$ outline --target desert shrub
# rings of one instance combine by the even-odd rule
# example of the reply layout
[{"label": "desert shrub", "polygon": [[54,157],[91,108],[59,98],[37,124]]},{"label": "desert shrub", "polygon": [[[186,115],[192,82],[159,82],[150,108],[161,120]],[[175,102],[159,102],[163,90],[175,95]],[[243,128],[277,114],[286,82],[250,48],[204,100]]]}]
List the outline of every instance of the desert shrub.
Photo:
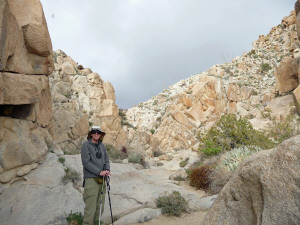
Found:
[{"label": "desert shrub", "polygon": [[83,217],[81,213],[81,212],[72,213],[72,210],[71,213],[68,215],[66,219],[68,223],[68,225],[82,225],[83,223]]},{"label": "desert shrub", "polygon": [[174,177],[173,180],[178,181],[184,181],[185,179],[182,175],[178,175]]},{"label": "desert shrub", "polygon": [[188,210],[188,202],[183,198],[179,192],[175,191],[168,195],[166,193],[162,196],[158,197],[156,200],[156,205],[157,207],[162,209],[162,213],[164,214],[176,216],[180,216],[183,212],[187,212]]},{"label": "desert shrub", "polygon": [[261,150],[263,150],[259,148],[254,146],[251,148],[252,147],[242,146],[244,147],[235,148],[230,151],[225,153],[221,158],[220,162],[220,166],[230,172],[233,172],[242,161],[248,156],[252,155],[252,154]]},{"label": "desert shrub", "polygon": [[155,132],[156,131],[152,128],[153,129],[150,129],[151,134],[154,134]]},{"label": "desert shrub", "polygon": [[127,159],[127,148],[126,151],[125,153],[123,148],[120,150],[115,149],[112,145],[105,145],[109,159],[114,162],[125,159],[126,157]]},{"label": "desert shrub", "polygon": [[262,63],[260,66],[262,71],[265,72],[267,72],[271,69],[273,68],[267,63]]},{"label": "desert shrub", "polygon": [[212,171],[211,167],[207,165],[203,165],[205,166],[202,166],[190,169],[190,173],[189,177],[190,181],[190,186],[197,187],[195,188],[206,190],[209,188],[210,182],[210,174]]},{"label": "desert shrub", "polygon": [[274,120],[273,119],[272,124],[270,124],[267,131],[269,136],[274,139],[275,143],[278,144],[286,140],[295,135],[299,132],[296,126],[293,122],[293,116],[291,115],[290,114],[287,118],[278,122]]},{"label": "desert shrub", "polygon": [[78,182],[80,179],[80,173],[71,168],[67,167],[66,169],[65,167],[65,176],[62,177],[62,182],[65,184],[69,182],[70,181],[72,181],[74,183]]},{"label": "desert shrub", "polygon": [[237,147],[246,146],[256,146],[265,149],[270,148],[274,146],[274,142],[270,139],[263,133],[254,129],[248,119],[242,117],[238,118],[233,114],[228,114],[222,116],[216,124],[205,134],[199,134],[199,139],[200,143],[199,150],[203,152],[208,155],[212,155],[217,154],[222,151],[227,151]]},{"label": "desert shrub", "polygon": [[187,158],[185,159],[179,163],[180,167],[184,167],[188,164],[189,158]]},{"label": "desert shrub", "polygon": [[128,162],[133,163],[142,163],[142,154],[133,152],[134,153],[129,153],[128,158]]},{"label": "desert shrub", "polygon": [[65,158],[63,157],[59,157],[58,159],[58,163],[59,162],[63,164],[65,162]]},{"label": "desert shrub", "polygon": [[156,157],[158,157],[164,154],[160,149],[155,149],[153,152],[153,156]]}]

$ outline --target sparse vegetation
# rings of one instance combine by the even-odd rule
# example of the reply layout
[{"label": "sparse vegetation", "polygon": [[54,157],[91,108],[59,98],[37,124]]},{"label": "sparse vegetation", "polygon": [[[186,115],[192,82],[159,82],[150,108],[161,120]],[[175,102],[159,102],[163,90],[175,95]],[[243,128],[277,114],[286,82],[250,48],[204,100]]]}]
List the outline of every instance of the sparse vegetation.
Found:
[{"label": "sparse vegetation", "polygon": [[179,163],[180,167],[184,167],[188,164],[189,158],[187,158],[185,159]]},{"label": "sparse vegetation", "polygon": [[260,66],[260,67],[263,72],[267,72],[271,69],[273,68],[267,63],[262,63]]},{"label": "sparse vegetation", "polygon": [[190,169],[190,175],[189,177],[190,181],[190,185],[199,189],[207,190],[209,187],[211,181],[210,178],[210,174],[212,171],[211,167],[207,165],[203,165],[205,166],[202,166]]},{"label": "sparse vegetation", "polygon": [[142,155],[139,153],[129,153],[128,158],[128,162],[133,163],[142,163]]},{"label": "sparse vegetation", "polygon": [[115,149],[112,145],[105,145],[107,152],[108,155],[110,160],[114,162],[117,162],[122,160],[126,158],[127,158],[127,148],[125,153],[123,149],[123,148],[120,150]]},{"label": "sparse vegetation", "polygon": [[80,179],[80,173],[76,171],[71,168],[67,167],[66,169],[65,167],[65,176],[62,177],[62,182],[65,184],[69,182],[70,181],[72,181],[74,183],[78,182]]},{"label": "sparse vegetation", "polygon": [[73,213],[71,210],[71,212],[66,219],[68,223],[68,225],[82,225],[83,223],[83,214],[82,216],[81,212],[77,212]]},{"label": "sparse vegetation", "polygon": [[267,136],[263,133],[254,129],[248,119],[242,117],[238,118],[233,114],[228,114],[222,116],[215,126],[214,126],[205,134],[199,134],[199,139],[201,143],[199,150],[208,155],[212,155],[220,153],[222,151],[228,151],[234,148],[245,146],[255,146],[259,147],[263,149],[267,149],[273,147],[275,143]]},{"label": "sparse vegetation", "polygon": [[62,163],[63,165],[65,161],[65,158],[63,157],[59,157],[58,160],[58,162]]},{"label": "sparse vegetation", "polygon": [[183,198],[179,192],[175,191],[174,191],[169,195],[165,193],[164,195],[157,198],[156,201],[156,205],[157,207],[162,209],[162,213],[165,214],[173,216],[179,216],[184,212],[188,212],[189,208],[188,207],[188,202]]},{"label": "sparse vegetation", "polygon": [[153,129],[150,129],[151,134],[154,134],[155,132],[156,131],[152,128]]},{"label": "sparse vegetation", "polygon": [[230,172],[233,172],[242,161],[248,156],[249,156],[254,153],[262,150],[261,148],[255,147],[253,146],[249,148],[247,146],[243,146],[241,147],[232,149],[231,151],[227,152],[221,157],[220,164],[221,168],[223,168]]}]

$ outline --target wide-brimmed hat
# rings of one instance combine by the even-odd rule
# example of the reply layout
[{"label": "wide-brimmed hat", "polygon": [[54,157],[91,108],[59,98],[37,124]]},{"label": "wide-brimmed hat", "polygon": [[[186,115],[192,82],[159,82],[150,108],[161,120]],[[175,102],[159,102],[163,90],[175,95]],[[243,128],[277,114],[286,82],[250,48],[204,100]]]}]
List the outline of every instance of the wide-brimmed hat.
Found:
[{"label": "wide-brimmed hat", "polygon": [[102,131],[100,126],[92,126],[90,132],[95,131],[99,131],[105,135],[106,133],[103,131]]}]

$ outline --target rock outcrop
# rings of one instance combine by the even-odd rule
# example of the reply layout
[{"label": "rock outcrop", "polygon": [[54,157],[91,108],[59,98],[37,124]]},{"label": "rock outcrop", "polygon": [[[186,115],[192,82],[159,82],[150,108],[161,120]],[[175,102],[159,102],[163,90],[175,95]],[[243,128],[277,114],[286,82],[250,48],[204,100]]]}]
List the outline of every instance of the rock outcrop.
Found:
[{"label": "rock outcrop", "polygon": [[[288,94],[298,87],[298,61],[300,57],[299,41],[297,37],[296,26],[296,14],[293,10],[290,15],[284,18],[281,24],[272,28],[268,35],[261,35],[257,41],[253,42],[253,49],[239,57],[234,58],[231,63],[226,63],[222,65],[216,65],[202,73],[178,82],[151,99],[131,108],[126,111],[127,124],[132,125],[126,127],[128,138],[128,145],[133,148],[140,148],[150,155],[158,149],[162,151],[170,151],[178,149],[197,149],[198,144],[197,135],[211,127],[222,114],[232,113],[249,118],[255,128],[263,130],[270,121],[265,115],[269,113],[277,116],[276,109],[268,107],[268,104],[278,97]],[[286,113],[275,117],[279,120],[286,117],[290,111],[294,111],[295,103],[281,101],[281,105],[285,103]],[[142,147],[136,145],[141,136],[147,136]]]},{"label": "rock outcrop", "polygon": [[261,224],[259,225],[280,224],[300,224],[299,196],[300,190],[299,186],[300,168],[299,160],[300,152],[300,136],[297,136],[284,142],[280,145],[273,149],[260,152],[246,159],[239,167],[232,178],[222,190],[209,212],[202,223],[204,225],[217,225],[222,224],[239,225],[241,224],[246,225]]},{"label": "rock outcrop", "polygon": [[57,50],[54,54],[55,62],[55,67],[54,71],[50,76],[50,82],[52,98],[53,118],[49,127],[49,132],[52,136],[52,141],[55,147],[63,149],[67,153],[80,152],[82,142],[86,140],[88,130],[91,125],[100,125],[103,130],[107,133],[104,140],[105,144],[114,145],[117,149],[127,145],[127,141],[125,133],[121,126],[121,119],[119,115],[119,109],[115,102],[115,92],[113,87],[110,82],[104,82],[99,75],[88,68],[84,68],[78,65],[74,60],[61,50]]},{"label": "rock outcrop", "polygon": [[16,180],[37,167],[37,162],[41,162],[44,158],[48,150],[44,138],[48,136],[46,128],[50,123],[52,116],[52,103],[48,75],[52,72],[54,67],[51,42],[41,3],[39,0],[20,1],[12,0],[4,0],[0,2],[0,93],[0,182],[5,183]]}]

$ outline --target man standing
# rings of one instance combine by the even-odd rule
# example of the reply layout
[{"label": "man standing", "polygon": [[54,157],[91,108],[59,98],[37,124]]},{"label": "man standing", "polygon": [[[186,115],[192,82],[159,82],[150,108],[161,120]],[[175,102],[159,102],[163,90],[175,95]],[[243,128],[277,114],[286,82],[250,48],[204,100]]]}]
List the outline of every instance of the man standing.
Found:
[{"label": "man standing", "polygon": [[104,176],[110,176],[110,165],[106,149],[102,142],[105,135],[105,131],[104,133],[99,126],[93,126],[88,133],[87,141],[83,143],[81,150],[81,155],[83,167],[84,182],[84,186],[83,199],[85,204],[84,213],[83,225],[93,225],[99,221],[100,208],[100,204],[102,205],[101,212],[102,215],[104,210],[105,194],[106,190]]}]

